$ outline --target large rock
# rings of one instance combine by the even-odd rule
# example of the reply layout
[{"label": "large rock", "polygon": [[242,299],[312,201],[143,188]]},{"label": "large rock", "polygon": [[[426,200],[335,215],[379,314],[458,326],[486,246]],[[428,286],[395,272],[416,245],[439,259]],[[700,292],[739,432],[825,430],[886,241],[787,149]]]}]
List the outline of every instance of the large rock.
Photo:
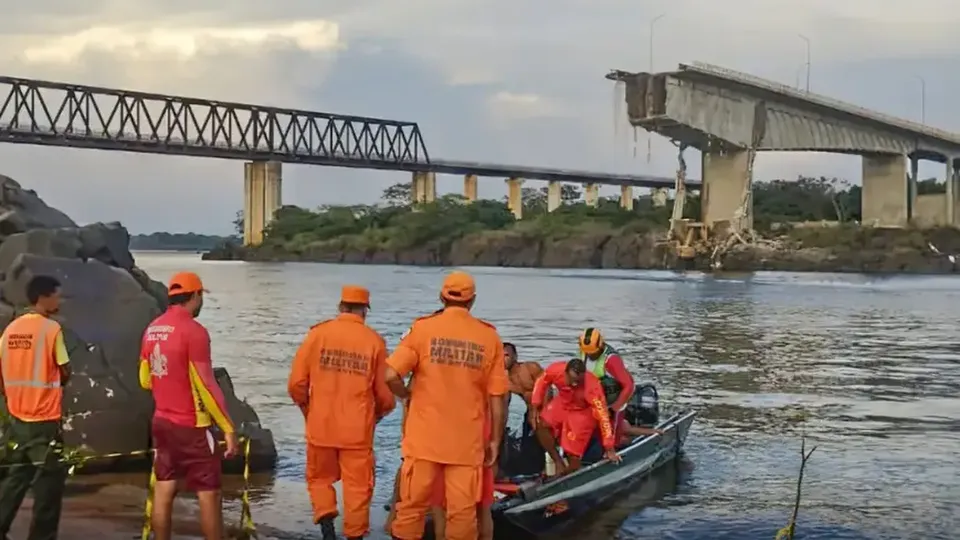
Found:
[{"label": "large rock", "polygon": [[[151,396],[139,387],[138,362],[141,337],[146,326],[166,308],[166,288],[138,268],[128,248],[129,234],[119,223],[95,224],[79,227],[64,214],[46,205],[34,192],[24,190],[14,180],[0,176],[0,328],[4,328],[27,307],[25,288],[31,277],[41,274],[55,276],[63,285],[63,301],[58,318],[63,326],[74,375],[64,394],[64,423],[65,441],[68,446],[83,446],[94,454],[128,454],[150,448],[149,428],[153,405]],[[226,396],[229,412],[242,431],[251,437],[251,466],[258,471],[271,469],[275,466],[276,451],[271,432],[262,428],[256,412],[236,395],[226,370],[216,369],[217,379]],[[83,471],[99,471],[147,465],[146,459],[117,457],[89,462]],[[236,468],[241,464],[236,459],[228,468]],[[0,399],[0,410],[5,411],[5,404]]]}]

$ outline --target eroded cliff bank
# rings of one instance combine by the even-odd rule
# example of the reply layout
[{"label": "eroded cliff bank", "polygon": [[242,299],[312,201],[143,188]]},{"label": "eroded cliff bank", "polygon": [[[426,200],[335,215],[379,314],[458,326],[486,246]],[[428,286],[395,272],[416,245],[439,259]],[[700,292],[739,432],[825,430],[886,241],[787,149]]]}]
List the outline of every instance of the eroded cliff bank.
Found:
[{"label": "eroded cliff bank", "polygon": [[[62,324],[74,375],[64,391],[64,435],[67,446],[83,448],[86,454],[127,454],[149,448],[153,401],[138,385],[138,361],[142,334],[149,322],[166,308],[166,288],[138,268],[128,248],[130,235],[119,223],[99,223],[80,227],[63,213],[45,204],[34,191],[25,189],[9,177],[0,176],[0,330],[27,307],[25,285],[34,275],[43,274],[54,276],[62,282],[63,303],[57,318]],[[215,369],[217,378],[225,394],[231,417],[252,440],[251,464],[257,470],[271,469],[275,466],[276,451],[271,432],[261,427],[257,413],[236,395],[226,369]],[[134,467],[149,468],[149,459],[121,457],[88,462],[80,471],[99,471]],[[0,412],[6,413],[5,404],[0,399]]]},{"label": "eroded cliff bank", "polygon": [[390,264],[436,266],[481,266],[624,269],[673,269],[692,268],[704,270],[747,271],[769,270],[815,272],[899,273],[953,273],[956,268],[947,255],[960,253],[960,230],[950,228],[921,230],[907,229],[877,229],[846,226],[799,227],[780,234],[771,234],[752,244],[734,245],[718,256],[700,255],[692,266],[676,259],[675,249],[664,241],[665,233],[661,231],[639,233],[615,230],[572,233],[561,237],[544,237],[516,230],[485,231],[442,242],[435,241],[403,249],[364,246],[347,237],[309,245],[302,249],[290,250],[271,245],[258,248],[223,246],[204,255],[207,260],[288,261],[365,264]]}]

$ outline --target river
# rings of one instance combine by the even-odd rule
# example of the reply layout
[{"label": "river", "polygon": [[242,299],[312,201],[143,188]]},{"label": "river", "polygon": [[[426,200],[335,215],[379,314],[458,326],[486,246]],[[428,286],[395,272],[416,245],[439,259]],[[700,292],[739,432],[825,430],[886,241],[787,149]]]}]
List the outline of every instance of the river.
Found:
[{"label": "river", "polygon": [[[494,323],[505,340],[517,344],[521,359],[545,362],[570,357],[582,326],[595,324],[624,355],[635,377],[657,384],[665,408],[693,407],[700,413],[687,442],[681,473],[655,476],[619,505],[591,520],[567,538],[772,539],[792,511],[802,434],[818,447],[806,468],[797,539],[953,538],[960,517],[960,367],[957,342],[958,279],[950,277],[874,277],[822,274],[765,274],[719,277],[658,272],[471,268],[478,285],[477,315]],[[200,319],[211,331],[215,362],[229,369],[239,396],[245,396],[275,434],[280,457],[276,478],[256,487],[253,515],[257,523],[294,533],[313,529],[304,482],[302,419],[286,394],[287,366],[308,327],[334,314],[340,286],[346,282],[369,286],[373,304],[368,321],[393,347],[415,317],[434,311],[444,269],[415,267],[203,262],[196,255],[137,253],[137,263],[159,281],[182,269],[198,272],[211,290]],[[380,539],[386,501],[398,460],[399,411],[383,421],[377,433],[378,474],[371,537]],[[519,422],[520,410],[512,410],[512,423]]]}]

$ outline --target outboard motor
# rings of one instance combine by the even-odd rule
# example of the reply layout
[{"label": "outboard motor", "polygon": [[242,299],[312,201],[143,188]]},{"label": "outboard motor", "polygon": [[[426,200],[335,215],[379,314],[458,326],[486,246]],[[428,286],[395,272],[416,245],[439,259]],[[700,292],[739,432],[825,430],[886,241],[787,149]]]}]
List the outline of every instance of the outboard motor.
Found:
[{"label": "outboard motor", "polygon": [[635,391],[624,412],[626,420],[631,424],[637,426],[652,426],[657,424],[659,420],[659,400],[658,393],[654,385],[650,384],[645,384],[636,387]]}]

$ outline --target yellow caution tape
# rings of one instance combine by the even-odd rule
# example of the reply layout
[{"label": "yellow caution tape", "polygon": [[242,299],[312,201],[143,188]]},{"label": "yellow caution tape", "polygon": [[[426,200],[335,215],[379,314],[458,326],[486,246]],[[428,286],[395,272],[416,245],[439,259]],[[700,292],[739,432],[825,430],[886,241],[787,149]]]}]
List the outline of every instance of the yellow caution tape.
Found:
[{"label": "yellow caution tape", "polygon": [[[46,457],[51,451],[62,455],[57,461],[69,464],[68,476],[74,475],[77,469],[87,462],[93,460],[127,457],[133,457],[150,455],[154,453],[153,449],[90,455],[81,455],[82,449],[65,449],[61,441],[49,441]],[[241,539],[246,540],[252,540],[257,538],[256,528],[252,516],[249,497],[249,486],[251,439],[247,437],[241,437],[244,447],[244,455],[243,486],[241,496],[241,515],[240,519]],[[141,539],[148,540],[149,536],[152,531],[152,516],[154,501],[156,478],[155,463],[152,464],[144,513],[144,522]],[[0,469],[11,468],[26,465],[41,466],[49,462],[45,459],[37,462],[5,464],[0,464]],[[5,446],[11,451],[17,450],[21,446],[14,442],[10,442]],[[0,456],[1,460],[7,456]]]}]

